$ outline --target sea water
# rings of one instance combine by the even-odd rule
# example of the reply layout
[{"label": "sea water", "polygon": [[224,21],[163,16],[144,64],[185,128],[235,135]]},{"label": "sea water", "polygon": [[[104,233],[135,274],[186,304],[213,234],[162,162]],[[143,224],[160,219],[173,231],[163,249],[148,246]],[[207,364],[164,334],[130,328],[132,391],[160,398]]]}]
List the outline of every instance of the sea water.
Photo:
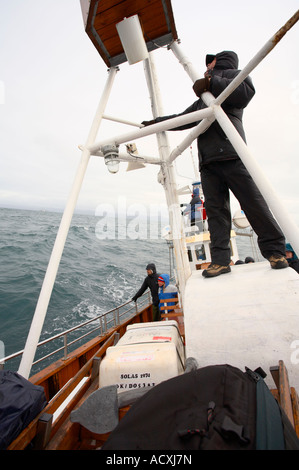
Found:
[{"label": "sea water", "polygon": [[[167,243],[161,236],[163,227],[160,220],[138,224],[133,227],[132,222],[116,218],[110,225],[97,215],[75,214],[72,220],[50,301],[41,336],[41,341],[116,307],[130,300],[140,287],[146,275],[146,265],[151,262],[155,263],[159,273],[170,273],[172,264]],[[62,214],[54,212],[11,209],[0,209],[0,343],[5,357],[24,348],[44,277],[60,223]],[[240,259],[251,254],[248,239],[240,239],[239,249]],[[19,361],[13,361],[9,368],[17,370]]]}]

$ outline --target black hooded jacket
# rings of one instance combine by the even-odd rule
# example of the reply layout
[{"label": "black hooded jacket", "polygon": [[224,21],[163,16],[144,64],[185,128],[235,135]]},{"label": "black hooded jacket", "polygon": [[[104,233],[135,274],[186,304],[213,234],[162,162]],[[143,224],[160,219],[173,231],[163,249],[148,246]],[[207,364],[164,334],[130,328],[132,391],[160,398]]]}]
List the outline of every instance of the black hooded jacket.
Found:
[{"label": "black hooded jacket", "polygon": [[[239,158],[236,152],[217,121],[215,120],[207,130],[197,138],[199,159],[200,167],[207,164],[215,161],[233,159]],[[255,89],[249,76],[230,95],[223,103],[222,107],[225,112],[245,142],[246,140],[242,122],[243,110],[248,104],[254,95]],[[216,98],[226,88],[239,73],[238,66],[238,57],[236,53],[232,51],[224,51],[216,55],[216,64],[214,68],[211,72],[210,91]],[[206,108],[206,106],[200,98],[180,114],[159,117],[154,120],[158,122]],[[184,130],[195,126],[200,122],[194,122],[171,130]]]},{"label": "black hooded jacket", "polygon": [[150,289],[153,303],[153,305],[158,306],[159,304],[159,300],[158,289],[159,291],[158,280],[159,274],[157,274],[155,264],[151,263],[147,265],[146,269],[148,270],[152,270],[154,272],[150,275],[149,275],[145,278],[143,283],[141,287],[132,299],[132,300],[136,301],[146,290],[148,288]]}]

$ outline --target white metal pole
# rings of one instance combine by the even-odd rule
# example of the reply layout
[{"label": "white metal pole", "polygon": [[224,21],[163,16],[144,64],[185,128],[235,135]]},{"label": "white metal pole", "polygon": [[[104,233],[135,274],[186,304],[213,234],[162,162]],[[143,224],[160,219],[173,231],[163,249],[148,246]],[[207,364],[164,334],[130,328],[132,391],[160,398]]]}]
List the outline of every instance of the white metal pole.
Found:
[{"label": "white metal pole", "polygon": [[211,115],[211,117],[203,119],[198,125],[194,127],[190,133],[187,136],[179,145],[175,147],[169,156],[168,162],[172,162],[188,148],[199,135],[205,132],[215,119],[214,115]]},{"label": "white metal pole", "polygon": [[199,74],[198,70],[197,70],[183,51],[181,47],[177,41],[174,41],[170,46],[170,48],[179,62],[183,67],[184,69],[191,79],[193,83],[197,80],[203,77],[203,74]]},{"label": "white metal pole", "polygon": [[33,318],[18,371],[23,377],[28,378],[30,373],[36,350],[42,329],[53,287],[67,236],[73,214],[82,183],[88,164],[90,157],[90,152],[86,148],[94,142],[101,122],[103,113],[106,106],[117,70],[117,68],[110,68],[106,84],[88,136],[85,148],[82,153],[81,159],[71,190],[61,221],[47,269]]},{"label": "white metal pole", "polygon": [[[123,152],[119,152],[118,156],[120,161],[127,162],[138,162],[147,164],[161,165],[161,160],[158,158],[153,156],[149,156],[143,155],[138,153],[138,156],[131,155],[128,153]],[[104,153],[100,151],[93,155],[97,157],[103,157],[104,159]],[[82,145],[82,149],[84,148]]]},{"label": "white metal pole", "polygon": [[[260,50],[240,72],[237,76],[216,99],[216,104],[222,104],[225,99],[232,93],[252,71],[271,51],[283,37],[299,20],[299,10],[297,10],[293,16],[270,38]],[[187,56],[182,51],[177,41],[175,41],[171,44],[170,48],[181,64],[191,79],[193,83],[201,77]]]},{"label": "white metal pole", "polygon": [[[299,19],[299,9],[289,20],[289,21],[272,36],[260,50],[219,96],[215,99],[211,93],[203,93],[201,97],[206,104],[213,107],[216,118],[239,155],[254,180],[283,231],[286,237],[290,242],[296,253],[299,253],[299,230],[288,214],[285,207],[275,193],[272,187],[263,174],[261,169],[249,151],[247,146],[236,130],[233,125],[220,106],[223,102],[242,82],[252,71],[271,51],[278,43],[287,32]],[[187,57],[182,52],[176,42],[170,47],[194,83],[199,76],[197,72]],[[189,144],[192,137],[198,135],[206,130],[204,121],[202,121],[185,140],[174,150],[170,156],[172,162]]]},{"label": "white metal pole", "polygon": [[216,99],[215,104],[222,104],[223,102],[242,82],[252,71],[271,51],[278,43],[282,38],[289,30],[299,19],[299,9],[288,21],[283,27],[278,30],[276,34],[271,37],[260,50],[241,71],[237,76]]},{"label": "white metal pole", "polygon": [[[235,78],[216,99],[215,104],[222,104],[225,100],[242,82],[262,60],[266,57],[282,38],[296,23],[299,19],[299,9],[287,22],[284,26],[279,29],[265,44],[260,50],[240,72]],[[177,41],[175,41],[171,44],[170,48],[191,79],[193,83],[198,79],[202,77],[201,76],[188,57],[183,52]],[[192,131],[185,139],[171,154],[169,160],[172,161],[184,151],[198,135],[204,132],[210,126],[213,121],[211,117],[208,123],[205,119],[195,128]],[[201,97],[206,104],[207,93],[203,93]]]},{"label": "white metal pole", "polygon": [[143,137],[151,135],[157,133],[186,124],[208,117],[212,116],[212,110],[206,108],[201,110],[171,119],[154,124],[149,126],[143,127],[137,130],[131,131],[127,133],[109,138],[99,142],[93,145],[89,145],[88,149],[91,155],[93,155],[100,151],[102,146],[107,145],[113,143],[121,145],[120,144],[133,141]]},{"label": "white metal pole", "polygon": [[[157,132],[157,138],[159,149],[159,153],[162,161],[161,168],[161,176],[160,180],[164,187],[167,202],[170,216],[170,222],[173,242],[177,265],[177,279],[180,292],[183,297],[186,281],[191,273],[187,255],[187,250],[184,238],[182,221],[173,166],[166,162],[170,152],[170,148],[167,136],[165,132]],[[152,54],[150,54],[148,59],[144,60],[144,64],[148,87],[152,101],[152,108],[153,116],[156,117],[163,114],[162,103],[155,67]]]},{"label": "white metal pole", "polygon": [[[169,157],[169,162],[172,162],[188,148],[197,137],[201,134],[205,132],[215,119],[213,114],[209,115],[211,116],[205,118],[195,127],[191,131],[187,136],[172,152]],[[171,44],[170,48],[179,62],[182,66],[193,82],[194,82],[202,76],[193,65],[190,60],[183,51],[178,42],[176,41]],[[205,94],[202,95],[203,99]]]},{"label": "white metal pole", "polygon": [[140,123],[135,122],[127,120],[112,116],[104,114],[102,115],[103,119],[112,121],[129,125],[131,126],[141,128]]},{"label": "white metal pole", "polygon": [[288,214],[285,206],[278,197],[270,184],[263,174],[261,169],[249,151],[247,146],[225,113],[219,105],[213,105],[216,118],[222,128],[237,152],[246,167],[251,175],[262,194],[285,235],[291,244],[295,252],[299,254],[299,229]]}]

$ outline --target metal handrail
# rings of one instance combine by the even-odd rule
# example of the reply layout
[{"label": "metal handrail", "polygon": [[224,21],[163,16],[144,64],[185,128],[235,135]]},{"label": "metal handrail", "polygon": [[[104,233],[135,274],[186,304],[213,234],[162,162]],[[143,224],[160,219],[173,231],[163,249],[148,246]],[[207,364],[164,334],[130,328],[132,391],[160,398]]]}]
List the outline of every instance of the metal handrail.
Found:
[{"label": "metal handrail", "polygon": [[[100,330],[100,336],[104,335],[108,330],[111,324],[115,326],[119,325],[124,317],[129,317],[131,311],[133,316],[135,315],[144,307],[152,303],[149,290],[147,292],[142,295],[139,300],[142,299],[140,302],[122,312],[119,311],[133,301],[130,300],[106,312],[66,330],[44,340],[39,342],[37,348],[62,337],[64,338],[64,345],[61,347],[36,360],[32,365],[35,365],[41,362],[59,352],[62,351],[64,352],[63,358],[67,360],[68,354],[68,348],[72,345],[98,330]],[[68,335],[82,328],[98,320],[100,324],[91,330],[81,335],[77,338],[69,342],[67,341]],[[0,370],[4,368],[5,363],[22,355],[25,349],[23,349],[1,359],[0,366]],[[112,317],[108,319],[108,315]],[[104,325],[102,324],[104,319]]]}]

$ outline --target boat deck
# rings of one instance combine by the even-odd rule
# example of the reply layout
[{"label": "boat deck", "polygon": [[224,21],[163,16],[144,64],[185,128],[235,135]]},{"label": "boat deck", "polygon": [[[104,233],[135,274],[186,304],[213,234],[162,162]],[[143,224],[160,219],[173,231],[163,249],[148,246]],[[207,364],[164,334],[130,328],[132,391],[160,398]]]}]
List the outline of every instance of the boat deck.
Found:
[{"label": "boat deck", "polygon": [[299,329],[298,325],[299,313],[298,303],[299,299],[299,275],[291,268],[276,270],[271,269],[269,263],[265,261],[256,263],[233,266],[231,273],[210,279],[203,278],[201,271],[195,271],[189,279],[186,287],[184,305],[184,312],[186,343],[186,357],[195,357],[199,368],[209,364],[227,363],[242,369],[246,366],[252,369],[262,367],[267,374],[266,382],[273,388],[273,383],[268,369],[282,359],[285,363],[288,370],[290,382],[298,391],[299,379],[298,358],[296,361],[296,350],[299,346]]},{"label": "boat deck", "polygon": [[[273,367],[267,379],[274,377],[269,385],[273,394],[277,398],[292,421],[299,437],[299,402],[295,387],[298,391],[298,377],[295,373],[296,361],[292,360],[292,342],[297,340],[298,310],[296,301],[291,300],[299,291],[299,276],[292,268],[279,271],[270,270],[268,263],[257,263],[250,265],[233,266],[230,274],[213,279],[204,279],[199,271],[193,273],[187,284],[183,317],[179,308],[172,312],[181,327],[185,318],[186,350],[186,357],[196,357],[199,368],[208,364],[229,363],[241,368],[247,366],[253,369],[260,366],[269,374],[268,368]],[[9,447],[11,449],[25,449],[34,438],[36,449],[44,448],[48,450],[88,450],[101,448],[110,433],[98,434],[89,430],[83,425],[70,419],[71,411],[79,408],[91,394],[97,390],[99,385],[99,367],[102,354],[114,339],[115,329],[113,333],[85,364],[72,379],[67,382],[43,410]],[[84,383],[52,423],[52,416],[66,397],[84,377]],[[148,321],[148,307],[141,312],[143,316],[139,321]],[[127,412],[128,406],[119,409],[119,420]],[[58,380],[59,367],[50,373]],[[51,418],[45,422],[44,416]],[[42,375],[50,378],[44,371]]]}]

